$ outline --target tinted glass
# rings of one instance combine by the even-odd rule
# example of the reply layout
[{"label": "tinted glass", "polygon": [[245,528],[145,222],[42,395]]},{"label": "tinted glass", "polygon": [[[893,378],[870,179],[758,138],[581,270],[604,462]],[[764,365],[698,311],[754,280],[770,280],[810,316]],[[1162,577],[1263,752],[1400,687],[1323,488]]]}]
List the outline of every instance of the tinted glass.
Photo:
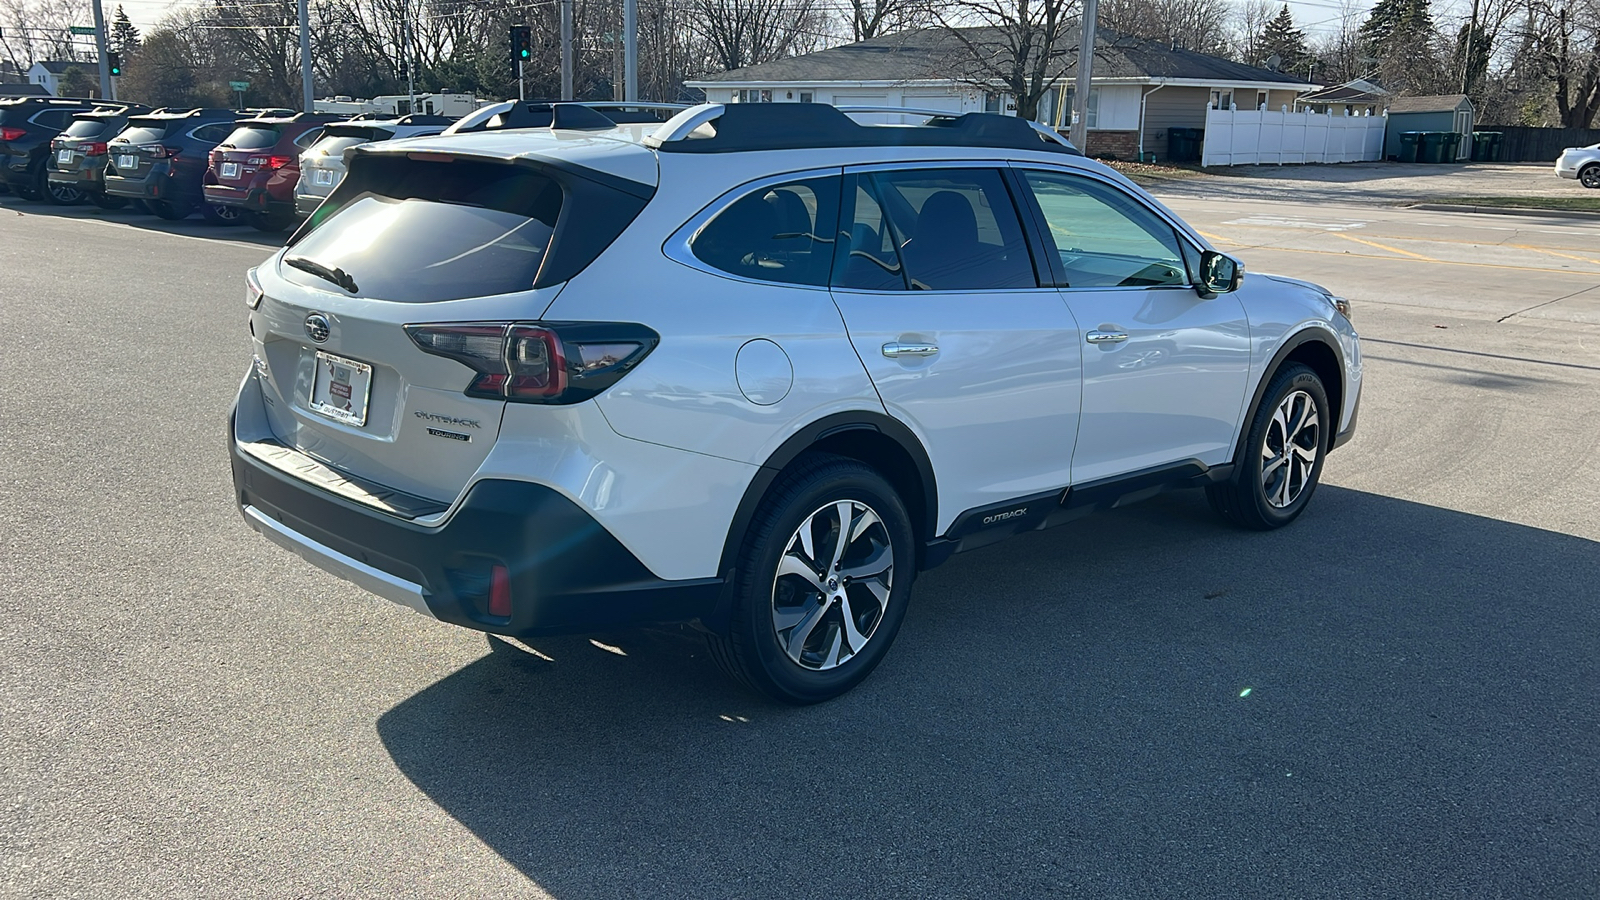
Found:
[{"label": "tinted glass", "polygon": [[34,123],[44,127],[58,130],[64,128],[70,121],[72,116],[81,110],[59,109],[42,111],[31,119]]},{"label": "tinted glass", "polygon": [[327,136],[316,142],[310,149],[310,154],[337,158],[341,158],[345,149],[368,142],[367,137],[355,136]]},{"label": "tinted glass", "polygon": [[826,286],[833,255],[833,234],[837,226],[839,185],[837,177],[797,181],[751,191],[718,214],[694,239],[692,249],[697,258],[722,271],[750,279],[791,284]]},{"label": "tinted glass", "polygon": [[[288,255],[305,257],[324,266],[342,268],[357,284],[361,296],[401,302],[431,302],[530,290],[545,256],[564,199],[560,187],[547,177],[527,167],[458,161],[451,163],[409,163],[380,179],[364,178],[366,189],[340,202],[330,217],[318,218],[315,229],[293,245]],[[317,276],[282,264],[278,270],[286,279],[320,289],[338,289]]]},{"label": "tinted glass", "polygon": [[152,143],[161,141],[165,135],[164,127],[129,126],[117,135],[116,140],[134,144]]},{"label": "tinted glass", "polygon": [[223,148],[228,149],[253,150],[270,148],[277,143],[279,135],[277,128],[256,126],[241,126],[234,129],[222,143]]},{"label": "tinted glass", "polygon": [[908,289],[898,251],[899,244],[877,201],[871,178],[851,176],[845,180],[853,198],[848,227],[841,229],[839,252],[834,268],[833,286],[852,289],[880,291]]},{"label": "tinted glass", "polygon": [[1037,281],[1015,208],[1000,172],[990,169],[929,169],[872,174],[876,195],[896,235],[909,282],[912,290],[986,290],[1037,287]]},{"label": "tinted glass", "polygon": [[94,119],[96,120],[74,120],[63,133],[64,136],[78,138],[94,138],[107,126],[104,120]]},{"label": "tinted glass", "polygon": [[203,143],[218,144],[234,131],[233,123],[213,123],[193,130],[192,135],[194,139]]},{"label": "tinted glass", "polygon": [[1024,177],[1034,194],[1063,267],[1067,287],[1089,287],[1184,285],[1189,283],[1187,268],[1175,231],[1164,220],[1124,192],[1089,178],[1030,170]]}]

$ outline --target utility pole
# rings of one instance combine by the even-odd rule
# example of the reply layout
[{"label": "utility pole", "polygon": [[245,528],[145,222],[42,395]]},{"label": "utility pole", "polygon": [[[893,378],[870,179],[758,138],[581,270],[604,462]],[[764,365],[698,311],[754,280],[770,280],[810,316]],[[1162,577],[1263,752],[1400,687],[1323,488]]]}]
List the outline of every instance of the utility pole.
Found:
[{"label": "utility pole", "polygon": [[314,86],[312,72],[312,63],[309,28],[309,0],[299,0],[298,9],[300,36],[303,111],[309,113],[314,112]]},{"label": "utility pole", "polygon": [[414,87],[414,24],[411,6],[408,1],[406,8],[406,16],[403,23],[402,34],[404,44],[403,53],[407,76],[408,98],[408,114],[416,114],[416,95]]},{"label": "utility pole", "polygon": [[624,12],[623,35],[624,42],[625,68],[624,82],[625,86],[624,99],[628,101],[636,101],[640,99],[638,93],[638,74],[637,33],[638,29],[637,0],[624,0],[623,5]]},{"label": "utility pole", "polygon": [[108,43],[104,16],[100,0],[93,0],[92,5],[94,20],[98,60],[98,69],[101,99],[112,99],[112,86],[110,72]]},{"label": "utility pole", "polygon": [[1473,0],[1469,24],[1463,45],[1463,61],[1461,93],[1466,95],[1469,91],[1473,58],[1475,54],[1476,44],[1476,33],[1479,11],[1479,0]]},{"label": "utility pole", "polygon": [[1092,67],[1097,25],[1097,0],[1083,0],[1082,33],[1078,58],[1074,102],[1073,120],[1070,130],[1070,142],[1079,150],[1086,153],[1087,124],[1089,97],[1091,89]]},{"label": "utility pole", "polygon": [[561,100],[574,100],[574,59],[573,36],[573,0],[560,0],[561,85]]}]

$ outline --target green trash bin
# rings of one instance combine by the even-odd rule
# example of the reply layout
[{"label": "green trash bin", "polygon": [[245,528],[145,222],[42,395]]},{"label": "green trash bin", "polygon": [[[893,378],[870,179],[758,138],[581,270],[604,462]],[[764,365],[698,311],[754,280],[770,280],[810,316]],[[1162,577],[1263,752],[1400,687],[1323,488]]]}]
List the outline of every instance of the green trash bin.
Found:
[{"label": "green trash bin", "polygon": [[1400,136],[1400,149],[1398,157],[1398,161],[1406,163],[1415,163],[1419,161],[1418,156],[1421,136],[1421,132],[1403,132]]},{"label": "green trash bin", "polygon": [[1472,141],[1470,155],[1471,161],[1484,161],[1488,151],[1489,141],[1486,132],[1473,132],[1471,136]]},{"label": "green trash bin", "polygon": [[1451,132],[1442,134],[1441,141],[1442,145],[1440,163],[1456,163],[1460,161],[1458,157],[1463,134]]},{"label": "green trash bin", "polygon": [[1178,127],[1170,127],[1168,138],[1168,159],[1173,162],[1181,162],[1198,161],[1200,157],[1202,129]]},{"label": "green trash bin", "polygon": [[1418,162],[1423,163],[1436,164],[1444,162],[1443,151],[1445,134],[1437,132],[1425,132],[1420,135],[1418,154]]},{"label": "green trash bin", "polygon": [[1486,139],[1485,151],[1482,161],[1498,161],[1501,157],[1501,146],[1504,136],[1504,132],[1483,132]]}]

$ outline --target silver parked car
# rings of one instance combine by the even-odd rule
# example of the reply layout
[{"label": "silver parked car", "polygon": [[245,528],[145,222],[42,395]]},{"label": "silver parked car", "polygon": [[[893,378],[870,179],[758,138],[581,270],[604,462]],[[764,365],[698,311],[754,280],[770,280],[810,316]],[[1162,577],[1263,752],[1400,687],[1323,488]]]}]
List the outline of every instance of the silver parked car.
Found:
[{"label": "silver parked car", "polygon": [[300,175],[295,191],[295,213],[301,217],[309,216],[343,179],[346,169],[344,154],[346,150],[362,144],[400,138],[438,134],[455,121],[451,118],[418,114],[391,119],[355,120],[327,125],[322,131],[320,138],[300,156]]},{"label": "silver parked car", "polygon": [[732,676],[781,702],[814,703],[850,690],[884,658],[907,611],[916,574],[960,552],[1174,488],[1202,488],[1224,520],[1259,531],[1288,526],[1310,503],[1327,456],[1354,434],[1362,384],[1361,350],[1346,301],[1307,281],[1250,273],[1128,179],[1018,117],[929,111],[922,126],[860,126],[825,103],[698,105],[659,126],[618,125],[577,104],[554,104],[549,125],[395,141],[355,148],[346,180],[286,246],[247,275],[251,358],[230,423],[235,500],[255,531],[334,574],[440,621],[520,637],[658,622],[698,622],[714,660]]},{"label": "silver parked car", "polygon": [[1578,180],[1584,187],[1592,189],[1600,188],[1600,143],[1584,147],[1565,149],[1555,164],[1555,174],[1561,177]]}]

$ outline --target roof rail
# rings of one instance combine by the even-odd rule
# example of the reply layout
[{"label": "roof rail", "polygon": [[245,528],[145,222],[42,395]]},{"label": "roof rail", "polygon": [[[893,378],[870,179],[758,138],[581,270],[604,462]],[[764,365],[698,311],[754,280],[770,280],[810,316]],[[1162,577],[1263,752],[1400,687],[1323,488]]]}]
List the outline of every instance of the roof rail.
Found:
[{"label": "roof rail", "polygon": [[[1081,152],[1052,130],[1028,120],[998,114],[881,106],[834,107],[828,104],[756,103],[748,104],[702,104],[680,112],[645,139],[645,145],[664,152],[708,153],[827,147],[916,146],[979,147],[1066,153],[1081,156]],[[926,116],[928,121],[916,126],[862,125],[849,117],[854,113]]]},{"label": "roof rail", "polygon": [[[455,134],[488,130],[539,128],[558,130],[608,130],[619,124],[660,122],[654,111],[675,111],[683,109],[683,105],[632,101],[508,101],[484,106],[462,118],[444,133]],[[647,111],[630,115],[627,110]],[[602,109],[621,112],[602,113]]]}]

